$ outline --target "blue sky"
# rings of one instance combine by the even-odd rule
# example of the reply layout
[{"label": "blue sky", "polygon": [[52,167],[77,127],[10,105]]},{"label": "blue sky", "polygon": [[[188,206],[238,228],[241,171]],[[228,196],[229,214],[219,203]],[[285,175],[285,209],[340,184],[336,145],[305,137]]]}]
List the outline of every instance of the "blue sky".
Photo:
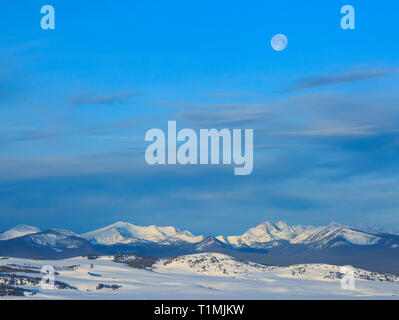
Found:
[{"label": "blue sky", "polygon": [[[107,2],[47,1],[56,8],[56,30],[42,30],[40,26],[42,1],[7,1],[0,13],[0,215],[2,230],[22,222],[43,228],[60,227],[82,232],[121,220],[139,224],[173,225],[202,234],[237,234],[265,220],[285,220],[293,224],[323,224],[334,220],[348,225],[375,224],[399,231],[399,82],[398,3],[394,1],[263,1],[240,2],[236,1],[112,1]],[[149,128],[166,128],[168,120],[176,120],[178,128],[254,128],[254,170],[251,176],[234,177],[232,168],[221,166],[180,166],[150,167],[144,162],[145,134]],[[345,4],[354,5],[356,12],[356,30],[340,29],[340,8]],[[270,46],[270,39],[277,33],[285,33],[289,42],[286,50],[277,53]]]}]

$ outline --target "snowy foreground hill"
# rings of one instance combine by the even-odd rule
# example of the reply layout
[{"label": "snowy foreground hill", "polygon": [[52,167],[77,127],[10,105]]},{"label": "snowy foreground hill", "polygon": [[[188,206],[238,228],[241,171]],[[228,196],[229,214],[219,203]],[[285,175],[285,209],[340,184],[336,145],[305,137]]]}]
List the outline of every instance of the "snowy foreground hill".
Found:
[{"label": "snowy foreground hill", "polygon": [[[267,266],[250,262],[238,260],[227,255],[215,253],[202,253],[171,258],[157,259],[134,255],[120,255],[77,257],[68,259],[47,261],[16,258],[0,258],[0,299],[381,299],[399,299],[399,277],[356,269],[354,270],[355,284],[354,290],[345,290],[341,287],[342,269],[338,266],[323,264],[306,264],[283,267]],[[43,265],[52,265],[55,269],[55,289],[43,289],[40,283],[42,275],[40,271]]]}]

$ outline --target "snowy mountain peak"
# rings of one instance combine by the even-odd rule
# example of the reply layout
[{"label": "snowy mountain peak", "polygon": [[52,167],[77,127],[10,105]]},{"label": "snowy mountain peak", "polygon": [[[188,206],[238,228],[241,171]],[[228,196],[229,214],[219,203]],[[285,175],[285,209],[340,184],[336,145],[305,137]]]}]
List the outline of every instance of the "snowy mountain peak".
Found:
[{"label": "snowy mountain peak", "polygon": [[268,221],[266,221],[253,228],[250,229],[241,236],[231,236],[227,237],[227,241],[231,244],[238,246],[246,245],[249,246],[255,243],[263,243],[270,242],[276,240],[289,240],[294,238],[297,234],[294,228],[290,225],[283,221],[279,221],[273,224]]},{"label": "snowy mountain peak", "polygon": [[24,236],[25,235],[41,232],[40,231],[37,227],[21,224],[0,233],[0,240],[8,240]]},{"label": "snowy mountain peak", "polygon": [[292,226],[287,223],[283,221],[279,221],[275,223],[275,227],[281,231],[291,232],[295,232]]},{"label": "snowy mountain peak", "polygon": [[333,221],[327,224],[329,225],[326,225],[330,228],[335,228],[348,227],[346,226],[341,224],[335,221]]},{"label": "snowy mountain peak", "polygon": [[86,239],[98,244],[111,245],[115,244],[141,242],[153,242],[165,244],[181,241],[192,243],[203,241],[203,236],[194,236],[190,231],[181,231],[172,226],[164,227],[159,227],[154,225],[146,226],[137,226],[127,222],[118,222],[109,226],[80,235]]},{"label": "snowy mountain peak", "polygon": [[332,222],[327,225],[318,227],[297,225],[298,226],[292,226],[283,221],[279,221],[273,224],[267,221],[255,227],[248,230],[240,236],[228,236],[226,242],[236,247],[253,246],[257,247],[269,244],[268,246],[273,246],[280,241],[286,241],[292,244],[304,244],[309,245],[315,248],[320,248],[350,244],[359,245],[371,245],[379,242],[381,238],[375,235],[350,228],[336,222]]}]

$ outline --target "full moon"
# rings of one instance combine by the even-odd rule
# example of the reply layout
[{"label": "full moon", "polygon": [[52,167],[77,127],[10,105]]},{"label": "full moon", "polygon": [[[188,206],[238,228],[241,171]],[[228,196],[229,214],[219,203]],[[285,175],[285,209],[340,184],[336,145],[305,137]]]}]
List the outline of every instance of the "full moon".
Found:
[{"label": "full moon", "polygon": [[281,51],[285,49],[286,48],[288,44],[288,40],[286,36],[283,34],[276,34],[271,40],[271,45],[273,49],[277,51]]}]

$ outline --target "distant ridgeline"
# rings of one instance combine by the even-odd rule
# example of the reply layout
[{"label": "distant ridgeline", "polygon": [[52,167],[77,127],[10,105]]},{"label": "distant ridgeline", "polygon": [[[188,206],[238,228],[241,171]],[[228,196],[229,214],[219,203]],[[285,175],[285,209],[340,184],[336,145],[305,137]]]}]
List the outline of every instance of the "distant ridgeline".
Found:
[{"label": "distant ridgeline", "polygon": [[41,231],[34,227],[24,225],[13,228],[0,233],[0,256],[17,257],[37,259],[59,259],[87,255],[120,254],[138,254],[149,257],[169,257],[204,252],[213,252],[224,253],[234,257],[268,265],[286,266],[301,263],[327,263],[337,265],[351,265],[373,271],[394,273],[399,275],[399,234],[376,228],[372,229],[357,229],[334,223],[318,227],[297,225],[293,226],[281,221],[274,224],[266,222],[248,230],[240,236],[213,236],[205,237],[172,227],[138,226],[125,222],[119,222],[103,228],[82,234],[76,234],[70,231],[53,229]]}]

